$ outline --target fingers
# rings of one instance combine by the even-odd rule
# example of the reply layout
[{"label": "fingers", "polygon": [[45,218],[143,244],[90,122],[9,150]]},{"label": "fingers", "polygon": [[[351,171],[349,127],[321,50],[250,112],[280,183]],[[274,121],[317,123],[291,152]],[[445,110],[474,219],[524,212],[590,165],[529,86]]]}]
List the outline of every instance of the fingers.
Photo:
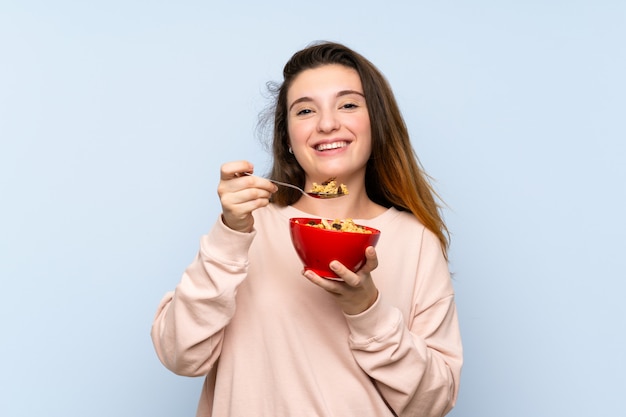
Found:
[{"label": "fingers", "polygon": [[[267,193],[274,193],[277,189],[276,185],[264,178],[256,176],[247,176],[242,173],[254,173],[254,167],[250,162],[241,160],[230,162],[223,164],[220,169],[220,187],[217,192],[234,192],[246,189],[252,189],[254,188],[267,191]],[[266,193],[262,193],[257,197],[266,198]],[[254,193],[249,196],[254,198]]]},{"label": "fingers", "polygon": [[232,229],[238,231],[247,232],[251,230],[253,225],[252,212],[257,209],[268,205],[270,197],[277,189],[275,185],[266,179],[261,177],[240,175],[241,173],[248,172],[253,172],[254,166],[247,161],[235,161],[223,164],[220,169],[220,180],[217,191],[219,196],[222,207],[222,217],[225,224]]},{"label": "fingers", "polygon": [[304,271],[303,275],[310,281],[333,295],[344,312],[351,315],[360,313],[366,310],[374,303],[378,296],[378,291],[372,279],[370,272],[374,270],[378,265],[377,255],[374,248],[370,246],[365,251],[365,256],[366,260],[363,266],[355,273],[351,271],[339,262],[335,260],[329,264],[330,268],[344,281],[336,281],[323,278],[311,271]]},{"label": "fingers", "polygon": [[334,261],[328,266],[349,285],[353,287],[361,285],[364,279],[369,277],[370,272],[377,268],[378,264],[377,256],[374,247],[370,246],[365,249],[365,263],[355,274],[338,261]]},{"label": "fingers", "polygon": [[378,260],[376,252],[374,246],[370,246],[366,248],[365,253],[366,261],[365,265],[361,268],[361,271],[368,273],[372,271],[378,267]]},{"label": "fingers", "polygon": [[323,278],[311,271],[304,271],[303,274],[309,281],[325,290],[332,295],[344,313],[351,315],[355,315],[365,311],[374,304],[378,296],[378,290],[368,274],[366,279],[359,286],[352,286],[348,283],[344,281],[339,281]]},{"label": "fingers", "polygon": [[220,171],[220,180],[227,180],[239,177],[241,173],[247,172],[252,173],[254,169],[253,165],[250,162],[243,160],[239,161],[235,161],[226,163],[221,166]]}]

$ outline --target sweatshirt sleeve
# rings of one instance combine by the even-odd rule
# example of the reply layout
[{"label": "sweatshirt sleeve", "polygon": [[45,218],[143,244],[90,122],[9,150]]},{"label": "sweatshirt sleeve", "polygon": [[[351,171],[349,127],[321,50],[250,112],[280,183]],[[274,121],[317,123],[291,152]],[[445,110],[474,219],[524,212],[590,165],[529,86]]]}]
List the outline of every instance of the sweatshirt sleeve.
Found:
[{"label": "sweatshirt sleeve", "polygon": [[199,376],[207,374],[221,353],[224,329],[234,314],[237,288],[245,279],[248,268],[248,250],[256,232],[242,233],[231,230],[219,219],[209,233],[201,238],[199,253],[185,271],[175,290],[166,294],[159,304],[151,330],[151,337],[157,354],[160,360],[168,369],[177,374],[187,376]]},{"label": "sweatshirt sleeve", "polygon": [[380,393],[397,416],[445,416],[455,404],[458,392],[462,362],[462,348],[454,297],[448,266],[436,237],[425,230],[418,261],[416,290],[413,299],[414,306],[408,324],[398,308],[385,303],[384,294],[380,295],[374,305],[360,315],[346,316],[350,330],[350,344],[354,357],[361,367],[375,382]]}]

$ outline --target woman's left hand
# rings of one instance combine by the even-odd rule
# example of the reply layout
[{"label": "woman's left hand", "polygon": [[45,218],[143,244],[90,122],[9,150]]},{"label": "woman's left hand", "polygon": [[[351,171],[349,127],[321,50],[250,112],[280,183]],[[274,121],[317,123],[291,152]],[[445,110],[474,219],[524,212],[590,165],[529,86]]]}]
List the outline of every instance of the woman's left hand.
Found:
[{"label": "woman's left hand", "polygon": [[304,271],[303,274],[308,280],[327,291],[334,296],[345,314],[352,315],[358,314],[366,310],[373,305],[378,296],[378,290],[375,285],[370,274],[378,265],[378,261],[374,247],[370,246],[365,251],[366,262],[356,273],[352,272],[338,261],[331,261],[330,267],[343,281],[332,280],[323,278],[311,271]]}]

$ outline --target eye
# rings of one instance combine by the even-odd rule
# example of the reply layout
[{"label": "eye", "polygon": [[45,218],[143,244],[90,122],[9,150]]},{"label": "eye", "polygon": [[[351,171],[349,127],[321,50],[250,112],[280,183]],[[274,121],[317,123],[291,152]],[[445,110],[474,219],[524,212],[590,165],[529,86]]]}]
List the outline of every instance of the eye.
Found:
[{"label": "eye", "polygon": [[307,115],[312,113],[312,110],[307,108],[303,109],[302,109],[296,112],[296,115]]},{"label": "eye", "polygon": [[341,106],[342,109],[355,109],[359,107],[359,105],[355,103],[346,103]]}]

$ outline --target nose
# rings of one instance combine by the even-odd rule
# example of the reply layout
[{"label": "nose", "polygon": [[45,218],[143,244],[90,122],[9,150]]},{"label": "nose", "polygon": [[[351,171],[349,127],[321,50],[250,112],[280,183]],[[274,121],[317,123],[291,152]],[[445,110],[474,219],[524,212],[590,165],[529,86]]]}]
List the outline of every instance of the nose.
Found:
[{"label": "nose", "polygon": [[325,111],[321,111],[319,116],[317,128],[319,132],[331,132],[336,130],[339,128],[340,124],[339,120],[336,114],[331,110],[327,110]]}]

